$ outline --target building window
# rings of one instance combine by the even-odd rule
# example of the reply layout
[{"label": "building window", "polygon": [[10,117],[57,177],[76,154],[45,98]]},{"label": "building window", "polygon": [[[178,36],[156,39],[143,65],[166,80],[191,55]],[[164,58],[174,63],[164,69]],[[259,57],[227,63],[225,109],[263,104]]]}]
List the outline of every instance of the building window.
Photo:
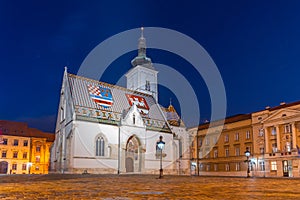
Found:
[{"label": "building window", "polygon": [[235,136],[235,141],[239,141],[239,133],[236,133]]},{"label": "building window", "polygon": [[200,167],[200,171],[203,171],[204,166],[203,165],[201,162],[199,169]]},{"label": "building window", "polygon": [[12,165],[12,170],[17,170],[17,164],[15,163],[13,164]]},{"label": "building window", "polygon": [[207,164],[206,169],[206,171],[210,171],[210,164]]},{"label": "building window", "polygon": [[22,170],[26,170],[27,168],[27,164],[22,164]]},{"label": "building window", "polygon": [[260,148],[260,153],[263,154],[264,154],[264,148]]},{"label": "building window", "polygon": [[272,143],[272,152],[275,153],[277,152],[277,143]]},{"label": "building window", "polygon": [[23,142],[23,146],[28,146],[28,140],[24,140]]},{"label": "building window", "polygon": [[214,158],[217,158],[218,156],[218,149],[214,149]]},{"label": "building window", "polygon": [[36,146],[36,152],[40,152],[41,150],[41,146]]},{"label": "building window", "polygon": [[13,158],[18,158],[18,153],[19,152],[15,151],[13,153]]},{"label": "building window", "polygon": [[202,138],[199,138],[199,147],[201,147],[203,142]]},{"label": "building window", "polygon": [[292,128],[291,124],[285,124],[284,127],[284,133],[292,133]]},{"label": "building window", "polygon": [[40,161],[40,156],[36,156],[35,160],[38,164]]},{"label": "building window", "polygon": [[209,145],[210,144],[210,140],[209,137],[206,137],[205,141],[205,145]]},{"label": "building window", "polygon": [[103,137],[98,137],[96,141],[96,156],[104,156],[104,147],[105,143]]},{"label": "building window", "polygon": [[230,171],[230,166],[227,162],[227,164],[225,164],[225,169],[226,171]]},{"label": "building window", "polygon": [[240,156],[240,149],[241,148],[237,147],[235,149],[235,154],[236,156]]},{"label": "building window", "polygon": [[276,127],[272,127],[271,130],[271,135],[276,135],[278,133],[276,131]]},{"label": "building window", "polygon": [[3,144],[2,142],[3,145],[7,145],[8,141],[7,137],[6,139],[5,137],[3,140]]},{"label": "building window", "polygon": [[250,130],[246,131],[246,139],[250,139],[250,131],[248,131]]},{"label": "building window", "polygon": [[27,159],[27,152],[24,152],[23,155],[23,159]]},{"label": "building window", "polygon": [[13,146],[18,146],[18,140],[16,138],[13,143]]},{"label": "building window", "polygon": [[259,136],[262,137],[264,136],[264,129],[260,128],[262,129],[259,129]]},{"label": "building window", "polygon": [[291,152],[291,142],[286,142],[285,148],[287,152]]},{"label": "building window", "polygon": [[137,123],[136,122],[136,117],[134,113],[133,114],[133,124]]},{"label": "building window", "polygon": [[7,154],[7,152],[6,151],[2,151],[2,158],[6,158]]},{"label": "building window", "polygon": [[225,150],[225,157],[229,157],[229,149],[227,147]]},{"label": "building window", "polygon": [[271,161],[271,171],[277,171],[277,165],[276,161]]},{"label": "building window", "polygon": [[214,137],[213,138],[213,143],[216,144],[218,139],[218,137],[216,136]]},{"label": "building window", "polygon": [[261,171],[265,171],[265,165],[264,161],[260,161],[259,164],[259,170]]},{"label": "building window", "polygon": [[218,164],[214,164],[214,171],[218,171]]},{"label": "building window", "polygon": [[150,91],[150,81],[146,80],[145,89],[146,91]]},{"label": "building window", "polygon": [[236,163],[236,171],[240,171],[240,163]]},{"label": "building window", "polygon": [[39,171],[39,166],[36,166],[35,169],[37,171]]},{"label": "building window", "polygon": [[229,135],[227,133],[225,136],[225,140],[224,138],[225,142],[229,142]]},{"label": "building window", "polygon": [[246,146],[246,150],[247,150],[251,153],[252,153],[251,148],[250,146]]}]

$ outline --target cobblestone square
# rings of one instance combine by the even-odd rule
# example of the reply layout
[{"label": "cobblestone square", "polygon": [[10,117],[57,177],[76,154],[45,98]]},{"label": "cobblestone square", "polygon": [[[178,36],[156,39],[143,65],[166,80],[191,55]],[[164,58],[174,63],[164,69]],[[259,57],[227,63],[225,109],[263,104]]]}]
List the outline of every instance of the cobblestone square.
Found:
[{"label": "cobblestone square", "polygon": [[17,199],[104,199],[108,200],[117,199],[286,199],[300,199],[300,192],[298,187],[300,183],[300,179],[292,179],[252,178],[237,178],[182,176],[164,176],[163,179],[158,179],[158,176],[150,175],[90,175],[51,174],[49,175],[4,175],[0,177],[0,198],[8,200]]}]

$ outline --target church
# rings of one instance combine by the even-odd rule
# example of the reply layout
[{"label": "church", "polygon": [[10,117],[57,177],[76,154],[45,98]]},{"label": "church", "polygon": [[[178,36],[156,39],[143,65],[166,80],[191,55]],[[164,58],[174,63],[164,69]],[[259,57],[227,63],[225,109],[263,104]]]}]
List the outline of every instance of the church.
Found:
[{"label": "church", "polygon": [[[181,119],[172,105],[166,108],[158,104],[158,86],[157,73],[150,58],[146,56],[146,40],[142,34],[138,41],[138,55],[131,61],[132,67],[126,74],[127,88],[98,81],[68,73],[67,68],[65,68],[60,96],[54,142],[51,149],[51,171],[58,173],[79,173],[112,174],[138,173],[143,174],[159,174],[162,167],[164,174],[190,175],[189,144],[190,138],[184,123]],[[158,144],[161,137],[164,144],[162,149]]]}]

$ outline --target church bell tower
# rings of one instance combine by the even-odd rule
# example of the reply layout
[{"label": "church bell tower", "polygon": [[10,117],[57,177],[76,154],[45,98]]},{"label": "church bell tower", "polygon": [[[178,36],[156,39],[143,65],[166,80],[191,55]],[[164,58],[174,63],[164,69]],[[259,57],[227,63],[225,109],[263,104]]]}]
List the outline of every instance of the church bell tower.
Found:
[{"label": "church bell tower", "polygon": [[151,59],[146,56],[146,39],[144,38],[143,31],[143,26],[141,29],[141,37],[139,38],[138,47],[138,55],[131,61],[132,67],[133,68],[129,70],[126,75],[127,81],[127,89],[135,90],[144,93],[152,95],[155,99],[157,103],[158,99],[157,77],[158,71],[155,70],[152,63]]}]

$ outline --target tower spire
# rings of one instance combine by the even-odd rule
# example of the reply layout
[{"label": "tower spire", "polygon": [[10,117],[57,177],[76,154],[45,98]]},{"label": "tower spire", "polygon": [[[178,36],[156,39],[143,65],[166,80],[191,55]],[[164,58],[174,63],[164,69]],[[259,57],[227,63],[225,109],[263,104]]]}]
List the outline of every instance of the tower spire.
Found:
[{"label": "tower spire", "polygon": [[138,49],[138,56],[142,56],[146,57],[146,39],[144,37],[144,27],[141,27],[141,37],[139,38]]},{"label": "tower spire", "polygon": [[135,67],[138,65],[153,69],[154,69],[152,65],[151,59],[146,56],[146,40],[144,36],[144,27],[142,27],[140,28],[141,32],[141,35],[138,41],[138,56],[135,57],[131,62],[132,66]]}]

